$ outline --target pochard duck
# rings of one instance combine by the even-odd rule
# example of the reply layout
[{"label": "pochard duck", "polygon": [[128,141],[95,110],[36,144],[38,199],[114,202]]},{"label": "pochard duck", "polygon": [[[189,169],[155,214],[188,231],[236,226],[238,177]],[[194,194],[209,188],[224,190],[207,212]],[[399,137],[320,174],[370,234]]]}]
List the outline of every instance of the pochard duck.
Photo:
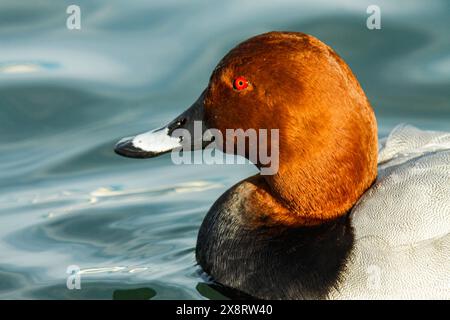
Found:
[{"label": "pochard duck", "polygon": [[[387,138],[378,143],[376,118],[367,97],[347,64],[327,45],[310,35],[292,32],[271,32],[248,39],[231,50],[221,61],[212,73],[208,86],[192,106],[165,127],[119,141],[115,149],[117,153],[128,157],[145,158],[157,156],[182,145],[183,141],[175,132],[179,127],[192,131],[194,120],[202,121],[204,128],[215,128],[223,132],[228,128],[279,129],[279,156],[278,171],[270,175],[259,174],[241,181],[224,193],[212,206],[201,225],[197,240],[196,257],[200,266],[218,284],[256,298],[267,299],[343,299],[450,298],[450,133],[423,131],[410,126],[400,126],[394,129]],[[202,148],[205,144],[190,140],[191,148]],[[255,164],[260,170],[263,165],[257,160]]]}]

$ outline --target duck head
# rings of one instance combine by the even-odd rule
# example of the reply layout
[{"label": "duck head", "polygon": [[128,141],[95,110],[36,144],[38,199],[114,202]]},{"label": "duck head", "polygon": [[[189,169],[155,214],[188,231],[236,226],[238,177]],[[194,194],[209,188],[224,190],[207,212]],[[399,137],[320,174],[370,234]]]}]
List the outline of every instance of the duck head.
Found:
[{"label": "duck head", "polygon": [[[248,39],[231,50],[214,69],[207,87],[196,102],[186,111],[163,128],[119,141],[115,150],[118,154],[135,158],[152,157],[189,143],[193,150],[206,146],[204,141],[193,140],[186,142],[174,133],[179,129],[193,130],[195,120],[203,122],[203,131],[212,128],[219,130],[226,139],[218,147],[225,151],[225,144],[233,145],[235,141],[227,141],[226,129],[255,129],[278,130],[277,146],[279,154],[276,160],[278,170],[272,174],[262,176],[265,190],[279,206],[288,209],[291,219],[281,219],[290,224],[306,220],[315,223],[336,218],[348,212],[375,179],[377,172],[377,132],[375,116],[369,103],[357,80],[345,62],[329,47],[314,37],[302,33],[286,32],[271,32]],[[258,158],[255,164],[261,169],[261,164]]]}]

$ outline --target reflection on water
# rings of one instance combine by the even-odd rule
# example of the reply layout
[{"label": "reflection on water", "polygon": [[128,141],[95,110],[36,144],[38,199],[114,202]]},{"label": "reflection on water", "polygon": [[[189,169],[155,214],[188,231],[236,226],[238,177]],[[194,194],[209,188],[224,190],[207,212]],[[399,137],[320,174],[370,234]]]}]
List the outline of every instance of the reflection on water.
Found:
[{"label": "reflection on water", "polygon": [[47,69],[53,69],[58,67],[56,64],[48,63],[21,62],[17,61],[16,62],[8,63],[3,63],[0,67],[0,73],[27,73],[38,72]]},{"label": "reflection on water", "polygon": [[139,289],[135,289],[115,290],[113,293],[113,299],[116,300],[146,300],[150,299],[156,295],[156,291],[154,289],[148,288],[137,288]]},{"label": "reflection on water", "polygon": [[[132,5],[118,0],[107,2],[77,1],[82,11],[82,30],[69,31],[65,25],[67,1],[40,0],[39,6],[19,1],[6,0],[0,4],[0,155],[0,298],[101,299],[222,299],[229,295],[205,281],[199,274],[194,255],[197,230],[206,212],[216,198],[234,183],[256,171],[251,166],[176,166],[171,164],[169,155],[146,161],[124,159],[113,154],[112,147],[117,138],[150,129],[162,124],[190,105],[206,85],[211,71],[223,55],[238,42],[252,35],[271,30],[303,31],[315,35],[332,46],[351,66],[364,88],[376,112],[381,135],[385,135],[396,123],[406,122],[428,129],[450,130],[450,40],[448,36],[450,3],[446,1],[377,1],[382,11],[382,30],[370,31],[365,28],[366,7],[374,1],[324,1],[229,1],[225,3],[168,1],[162,2],[134,1]],[[81,267],[81,290],[67,290],[66,285],[66,269],[70,264]]]}]

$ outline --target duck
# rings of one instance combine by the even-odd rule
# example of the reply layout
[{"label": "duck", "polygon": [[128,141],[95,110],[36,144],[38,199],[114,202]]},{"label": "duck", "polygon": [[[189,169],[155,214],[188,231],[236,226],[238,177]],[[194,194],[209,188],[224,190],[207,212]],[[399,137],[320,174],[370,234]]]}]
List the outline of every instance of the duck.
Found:
[{"label": "duck", "polygon": [[[330,47],[318,39],[305,33],[273,31],[255,36],[240,43],[225,55],[213,71],[206,88],[189,108],[164,127],[120,140],[114,149],[117,154],[133,158],[151,158],[187,145],[193,150],[205,148],[205,143],[196,139],[185,141],[177,132],[180,128],[192,133],[195,121],[200,121],[206,131],[211,127],[223,133],[228,129],[279,129],[277,171],[272,174],[256,174],[234,185],[216,200],[206,215],[199,229],[195,255],[200,268],[218,285],[257,299],[450,299],[450,132],[421,130],[409,125],[399,125],[384,139],[379,140],[375,113],[358,80],[344,60]],[[234,138],[215,146],[225,152],[224,145],[237,143]],[[265,167],[259,158],[253,162],[260,171]]]}]

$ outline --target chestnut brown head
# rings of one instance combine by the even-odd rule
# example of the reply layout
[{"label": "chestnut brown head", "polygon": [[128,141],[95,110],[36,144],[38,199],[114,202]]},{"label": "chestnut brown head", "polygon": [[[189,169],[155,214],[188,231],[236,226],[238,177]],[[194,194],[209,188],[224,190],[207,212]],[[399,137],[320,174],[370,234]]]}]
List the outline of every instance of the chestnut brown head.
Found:
[{"label": "chestnut brown head", "polygon": [[[217,128],[225,139],[221,149],[228,143],[235,144],[235,139],[227,141],[226,129],[278,130],[279,170],[265,179],[272,193],[293,212],[326,220],[343,214],[354,204],[375,179],[377,167],[377,133],[375,117],[370,105],[356,78],[347,65],[331,48],[312,36],[293,32],[271,32],[248,39],[231,50],[214,69],[207,87],[196,102],[185,112],[163,128],[136,137],[123,140],[116,146],[116,152],[130,157],[150,157],[166,152],[183,143],[174,133],[179,128],[192,129],[193,120],[201,120],[205,128]],[[189,141],[197,149],[205,146],[202,142]]]}]

